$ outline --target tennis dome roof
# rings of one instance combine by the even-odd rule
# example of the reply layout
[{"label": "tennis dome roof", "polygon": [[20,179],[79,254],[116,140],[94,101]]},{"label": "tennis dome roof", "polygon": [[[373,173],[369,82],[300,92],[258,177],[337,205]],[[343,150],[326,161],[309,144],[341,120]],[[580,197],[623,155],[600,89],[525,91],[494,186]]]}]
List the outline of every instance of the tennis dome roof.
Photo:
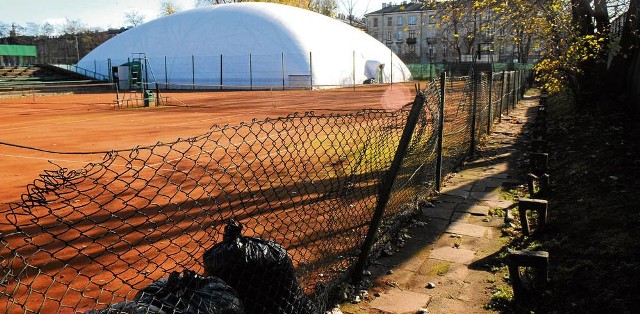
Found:
[{"label": "tennis dome roof", "polygon": [[78,67],[109,76],[111,67],[125,64],[143,55],[148,63],[148,81],[178,86],[184,84],[221,85],[234,88],[251,86],[278,87],[299,87],[304,86],[325,87],[361,84],[366,80],[372,78],[385,83],[411,80],[410,72],[404,63],[387,47],[364,32],[339,21],[314,12],[290,6],[271,3],[243,2],[203,7],[185,11],[148,22],[118,35],[99,46],[78,62]]}]

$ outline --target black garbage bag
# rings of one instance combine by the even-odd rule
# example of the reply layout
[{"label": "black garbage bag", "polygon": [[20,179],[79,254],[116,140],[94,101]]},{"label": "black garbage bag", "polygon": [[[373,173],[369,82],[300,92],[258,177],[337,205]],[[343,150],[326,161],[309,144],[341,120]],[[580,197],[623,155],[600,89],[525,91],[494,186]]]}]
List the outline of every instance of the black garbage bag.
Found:
[{"label": "black garbage bag", "polygon": [[175,272],[171,273],[169,277],[161,279],[155,282],[138,292],[134,298],[135,302],[152,305],[167,313],[194,314],[245,314],[244,308],[235,291],[221,279],[214,277],[203,277],[190,270],[184,270],[182,274]]},{"label": "black garbage bag", "polygon": [[111,305],[104,309],[96,310],[91,310],[83,312],[85,314],[169,314],[169,313],[153,305],[131,301],[116,303]]},{"label": "black garbage bag", "polygon": [[263,239],[241,236],[242,225],[231,219],[225,228],[223,241],[205,252],[203,257],[205,270],[208,275],[219,277],[232,287],[237,292],[245,307],[247,313],[282,314],[309,314],[316,313],[314,306],[302,289],[297,279],[292,262],[286,251],[280,244]]}]

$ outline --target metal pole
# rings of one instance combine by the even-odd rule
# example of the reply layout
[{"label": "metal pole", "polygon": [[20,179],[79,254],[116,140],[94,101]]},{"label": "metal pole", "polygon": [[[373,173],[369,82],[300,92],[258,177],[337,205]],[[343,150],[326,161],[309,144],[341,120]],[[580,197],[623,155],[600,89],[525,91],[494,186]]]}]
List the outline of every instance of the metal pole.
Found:
[{"label": "metal pole", "polygon": [[148,64],[148,60],[145,53],[144,58],[144,78],[145,86],[144,90],[147,90],[145,89],[149,88],[149,83],[148,68],[149,68]]},{"label": "metal pole", "polygon": [[167,62],[167,58],[168,57],[164,56],[164,62],[165,82],[166,86],[165,84],[165,89],[169,88],[168,87],[168,77]]},{"label": "metal pole", "polygon": [[352,53],[352,79],[353,89],[355,92],[355,83],[356,85],[355,76],[355,50],[353,50]]},{"label": "metal pole", "polygon": [[470,157],[474,156],[476,145],[476,125],[477,103],[477,94],[479,73],[476,73],[474,69],[471,79],[472,79],[473,97],[472,111],[471,130],[471,139],[469,155]]},{"label": "metal pole", "polygon": [[512,109],[516,107],[516,103],[518,100],[518,94],[516,86],[518,83],[517,71],[513,71],[513,97]]},{"label": "metal pole", "polygon": [[505,96],[505,85],[506,71],[504,70],[502,71],[501,84],[501,90],[499,107],[499,111],[498,120],[500,124],[502,120],[502,118],[501,120],[503,108],[503,103]]},{"label": "metal pole", "polygon": [[310,90],[313,90],[313,68],[312,63],[313,65],[312,58],[312,53],[310,50],[309,55],[309,59],[310,77]]},{"label": "metal pole", "polygon": [[391,48],[390,49],[390,68],[390,78],[391,90],[393,87],[393,52]]},{"label": "metal pole", "polygon": [[492,102],[493,82],[493,69],[492,67],[489,73],[489,86],[488,107],[488,119],[487,130],[487,134],[491,134],[491,129],[493,121],[493,106]]},{"label": "metal pole", "polygon": [[195,58],[193,54],[192,57],[192,89],[195,89]]},{"label": "metal pole", "polygon": [[386,172],[379,186],[379,195],[375,211],[360,253],[359,257],[354,266],[354,271],[351,278],[355,282],[360,282],[363,277],[363,271],[366,265],[377,235],[377,231],[381,223],[386,205],[387,205],[395,179],[400,169],[402,161],[405,155],[419,117],[425,103],[426,99],[425,95],[418,91],[418,93],[415,98],[393,160],[391,166]]},{"label": "metal pole", "polygon": [[439,110],[440,112],[438,128],[437,148],[436,165],[436,190],[440,191],[442,184],[442,167],[443,143],[444,117],[445,113],[444,109],[445,103],[445,92],[446,76],[446,72],[443,71],[440,76],[440,89]]},{"label": "metal pole", "polygon": [[108,73],[108,78],[109,82],[113,82],[112,71],[112,62],[110,58],[107,59]]},{"label": "metal pole", "polygon": [[224,55],[220,54],[220,90],[224,89],[223,88],[223,56]]},{"label": "metal pole", "polygon": [[253,90],[253,86],[252,69],[252,55],[250,52],[249,57],[249,70],[250,86],[250,90]]},{"label": "metal pole", "polygon": [[515,108],[517,103],[518,103],[518,99],[520,96],[520,71],[516,70],[513,74],[515,75],[513,82],[513,108]]},{"label": "metal pole", "polygon": [[285,74],[284,57],[284,53],[282,53],[281,56],[281,62],[282,80],[282,88],[284,91],[285,87]]},{"label": "metal pole", "polygon": [[506,114],[509,115],[510,108],[511,104],[511,72],[510,70],[507,74],[507,87],[506,87],[508,91],[506,95],[507,99],[506,100]]}]

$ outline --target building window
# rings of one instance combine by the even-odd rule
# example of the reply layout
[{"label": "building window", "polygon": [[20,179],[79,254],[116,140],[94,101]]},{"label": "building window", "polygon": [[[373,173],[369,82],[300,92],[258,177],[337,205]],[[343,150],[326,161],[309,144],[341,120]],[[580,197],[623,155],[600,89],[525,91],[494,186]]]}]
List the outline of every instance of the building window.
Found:
[{"label": "building window", "polygon": [[374,18],[373,21],[373,27],[378,27],[378,18]]},{"label": "building window", "polygon": [[491,26],[488,26],[485,30],[485,36],[488,37],[493,37],[494,35],[493,28],[492,30]]},{"label": "building window", "polygon": [[393,40],[392,39],[392,35],[391,31],[388,31],[386,36],[386,40],[389,41]]},{"label": "building window", "polygon": [[388,17],[387,20],[387,26],[392,26],[392,17]]},{"label": "building window", "polygon": [[415,46],[417,45],[408,45],[410,53],[411,52],[415,52]]},{"label": "building window", "polygon": [[488,22],[491,21],[491,12],[485,12],[484,17],[484,22]]},{"label": "building window", "polygon": [[408,37],[411,38],[415,38],[415,30],[409,30]]},{"label": "building window", "polygon": [[417,21],[417,19],[415,15],[410,15],[408,19],[408,24],[411,25],[415,25]]},{"label": "building window", "polygon": [[403,33],[402,31],[398,31],[396,35],[396,40],[401,41],[403,38]]},{"label": "building window", "polygon": [[403,16],[398,16],[397,19],[397,24],[398,26],[402,26],[403,24]]}]

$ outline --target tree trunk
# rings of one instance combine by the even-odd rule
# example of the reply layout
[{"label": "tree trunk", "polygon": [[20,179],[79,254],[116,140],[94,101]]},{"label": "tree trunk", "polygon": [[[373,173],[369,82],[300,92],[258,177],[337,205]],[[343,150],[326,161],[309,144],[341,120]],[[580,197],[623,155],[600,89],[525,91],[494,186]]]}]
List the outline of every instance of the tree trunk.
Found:
[{"label": "tree trunk", "polygon": [[[640,36],[637,32],[640,27],[640,0],[631,0],[629,6],[624,24],[620,41],[620,51],[613,57],[608,75],[609,86],[611,90],[621,95],[625,98],[632,97],[635,91],[634,81],[633,77],[634,73],[634,56],[637,60],[639,54]],[[628,108],[640,112],[640,108]],[[636,103],[640,102],[637,98]]]},{"label": "tree trunk", "polygon": [[596,21],[596,27],[598,34],[603,34],[600,36],[608,36],[610,28],[610,19],[608,13],[606,0],[594,0],[594,17]]},{"label": "tree trunk", "polygon": [[573,24],[578,27],[578,31],[579,35],[594,35],[594,26],[592,22],[593,14],[588,0],[571,0],[572,8],[572,16]]}]

